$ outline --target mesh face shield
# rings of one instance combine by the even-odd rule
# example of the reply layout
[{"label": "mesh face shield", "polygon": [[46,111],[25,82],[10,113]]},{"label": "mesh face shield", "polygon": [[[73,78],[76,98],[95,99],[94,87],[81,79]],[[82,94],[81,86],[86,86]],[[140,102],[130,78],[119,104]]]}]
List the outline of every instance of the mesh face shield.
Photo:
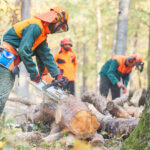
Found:
[{"label": "mesh face shield", "polygon": [[57,26],[53,25],[55,24],[51,24],[50,23],[49,28],[51,32],[52,33],[56,33],[67,32],[69,29],[66,18],[65,17],[65,11],[62,11],[60,15],[60,13],[57,13],[57,14],[59,18],[60,24]]}]

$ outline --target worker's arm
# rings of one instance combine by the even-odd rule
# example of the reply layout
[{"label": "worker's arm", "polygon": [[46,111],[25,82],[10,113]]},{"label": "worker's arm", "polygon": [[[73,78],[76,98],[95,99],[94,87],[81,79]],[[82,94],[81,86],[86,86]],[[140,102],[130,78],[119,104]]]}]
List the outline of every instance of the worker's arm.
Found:
[{"label": "worker's arm", "polygon": [[111,64],[107,72],[107,76],[109,80],[110,80],[113,85],[118,84],[116,83],[120,81],[119,80],[116,76],[116,72],[119,64],[118,63],[116,60],[112,60]]},{"label": "worker's arm", "polygon": [[127,87],[129,81],[130,75],[128,74],[123,78],[125,86]]},{"label": "worker's arm", "polygon": [[36,65],[33,61],[32,57],[34,53],[31,48],[32,48],[33,45],[38,36],[41,34],[41,30],[39,26],[36,24],[31,24],[22,31],[22,37],[19,48],[18,49],[19,54],[27,70],[30,74],[30,76],[31,78],[36,76],[38,73],[37,68],[36,70]]},{"label": "worker's arm", "polygon": [[52,77],[55,77],[60,74],[60,73],[56,64],[54,60],[54,58],[52,54],[50,53],[50,49],[48,47],[46,43],[46,41],[43,42],[37,47],[35,52],[36,52],[37,57],[39,57],[39,59],[42,63],[41,62],[42,66],[38,69],[41,70],[43,70],[45,66],[47,68]]}]

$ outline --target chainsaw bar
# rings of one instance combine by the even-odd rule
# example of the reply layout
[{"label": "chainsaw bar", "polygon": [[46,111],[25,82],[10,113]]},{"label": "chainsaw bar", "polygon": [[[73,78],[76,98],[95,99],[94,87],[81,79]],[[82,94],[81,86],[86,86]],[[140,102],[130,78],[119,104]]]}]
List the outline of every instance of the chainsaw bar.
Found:
[{"label": "chainsaw bar", "polygon": [[44,81],[42,80],[38,83],[36,83],[32,81],[30,79],[28,80],[30,84],[34,86],[35,88],[39,90],[44,94],[50,98],[52,100],[57,102],[61,100],[62,99],[66,98],[68,94],[64,90],[57,86],[56,85],[60,82],[55,81],[49,84],[48,84]]}]

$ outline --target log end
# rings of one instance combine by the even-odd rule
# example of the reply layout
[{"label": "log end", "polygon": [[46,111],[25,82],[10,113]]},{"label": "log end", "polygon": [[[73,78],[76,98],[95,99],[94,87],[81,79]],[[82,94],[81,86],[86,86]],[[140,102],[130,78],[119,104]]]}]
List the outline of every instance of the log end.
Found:
[{"label": "log end", "polygon": [[69,125],[69,129],[76,135],[80,138],[85,139],[90,137],[95,134],[95,133],[99,127],[100,125],[98,121],[96,116],[87,111],[83,110],[85,111],[81,111],[77,113],[76,114],[72,119]]}]

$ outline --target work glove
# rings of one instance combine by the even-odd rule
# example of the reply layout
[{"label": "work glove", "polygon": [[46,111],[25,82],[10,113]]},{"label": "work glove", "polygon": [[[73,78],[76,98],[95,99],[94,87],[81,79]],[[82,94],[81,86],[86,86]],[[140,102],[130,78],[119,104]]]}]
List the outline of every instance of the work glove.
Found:
[{"label": "work glove", "polygon": [[31,80],[32,81],[38,83],[39,83],[41,79],[38,73],[36,76],[30,78]]},{"label": "work glove", "polygon": [[55,78],[57,81],[62,80],[64,81],[62,82],[61,82],[58,84],[63,85],[66,83],[67,80],[68,79],[60,74],[55,77]]}]

